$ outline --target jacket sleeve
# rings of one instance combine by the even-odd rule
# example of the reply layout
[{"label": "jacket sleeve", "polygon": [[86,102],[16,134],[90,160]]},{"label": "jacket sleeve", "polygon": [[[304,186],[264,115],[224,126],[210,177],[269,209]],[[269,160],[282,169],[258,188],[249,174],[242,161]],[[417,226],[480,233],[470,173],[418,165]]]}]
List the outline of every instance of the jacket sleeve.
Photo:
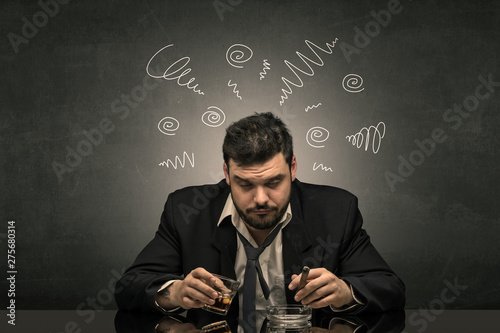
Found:
[{"label": "jacket sleeve", "polygon": [[341,247],[339,268],[337,275],[352,286],[356,297],[364,304],[353,308],[354,313],[375,312],[383,312],[398,309],[403,309],[405,304],[405,288],[404,284],[384,260],[372,244],[368,235],[362,227],[363,221],[362,217],[357,205],[357,199],[355,196],[350,205]]},{"label": "jacket sleeve", "polygon": [[140,253],[135,260],[131,267],[127,269],[121,278],[117,283],[115,289],[115,299],[119,308],[123,310],[150,311],[162,311],[156,304],[155,300],[157,292],[163,284],[172,279],[183,279],[182,270],[181,249],[173,219],[172,213],[173,201],[172,195],[169,195],[161,218],[161,222],[157,231],[153,239]]}]

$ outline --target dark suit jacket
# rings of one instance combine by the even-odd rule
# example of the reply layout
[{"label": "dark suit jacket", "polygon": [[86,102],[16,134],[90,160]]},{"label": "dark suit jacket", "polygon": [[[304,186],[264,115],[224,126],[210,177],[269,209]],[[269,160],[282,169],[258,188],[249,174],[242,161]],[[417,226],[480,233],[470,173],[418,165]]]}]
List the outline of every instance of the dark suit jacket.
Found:
[{"label": "dark suit jacket", "polygon": [[[285,287],[288,305],[296,303],[293,299],[294,293],[287,288],[293,274],[298,274],[304,265],[314,268],[324,267],[352,285],[357,295],[365,304],[356,308],[355,312],[377,312],[403,308],[405,302],[404,285],[389,267],[370,242],[369,237],[362,227],[362,218],[357,205],[357,197],[344,190],[334,187],[308,184],[295,180],[292,184],[291,201],[292,219],[282,232]],[[159,227],[153,240],[146,246],[116,285],[115,297],[119,308],[127,310],[158,311],[155,302],[157,290],[166,282],[172,279],[181,279],[196,267],[202,267],[210,272],[236,278],[234,268],[237,244],[237,235],[229,217],[216,227],[230,190],[224,180],[217,184],[183,188],[170,194],[166,202]],[[238,316],[238,302],[233,302],[228,314]]]}]

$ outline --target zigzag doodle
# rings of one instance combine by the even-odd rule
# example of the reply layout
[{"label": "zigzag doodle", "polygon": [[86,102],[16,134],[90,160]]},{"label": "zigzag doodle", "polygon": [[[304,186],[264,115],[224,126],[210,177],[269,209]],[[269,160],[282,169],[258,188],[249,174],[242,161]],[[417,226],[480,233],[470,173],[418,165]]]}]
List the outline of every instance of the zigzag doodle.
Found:
[{"label": "zigzag doodle", "polygon": [[303,70],[299,68],[287,60],[284,60],[285,63],[293,73],[299,81],[297,84],[282,76],[282,80],[285,84],[288,90],[283,87],[280,103],[281,107],[287,98],[288,100],[288,96],[292,94],[292,89],[290,85],[297,87],[303,87],[303,82],[301,78],[297,73],[297,71],[304,74],[308,76],[313,76],[315,73],[311,66],[310,67],[309,62],[318,66],[323,66],[324,62],[318,54],[313,48],[313,46],[317,49],[323,52],[328,54],[332,54],[336,43],[338,40],[337,38],[330,44],[326,42],[327,50],[326,50],[319,47],[313,43],[307,40],[305,42],[309,48],[314,54],[317,58],[318,62],[313,61],[297,51],[295,52],[301,60],[305,63],[309,70],[309,72]]},{"label": "zigzag doodle", "polygon": [[167,168],[172,167],[176,170],[179,164],[181,168],[184,168],[186,164],[186,158],[194,169],[194,153],[191,154],[191,158],[190,159],[188,153],[184,152],[183,153],[182,161],[179,156],[175,156],[174,161],[173,163],[172,160],[168,159],[167,160],[160,163],[159,162],[159,166],[166,166]]},{"label": "zigzag doodle", "polygon": [[318,106],[322,105],[322,103],[318,103],[317,105],[308,106],[305,108],[305,112],[307,112],[312,109],[315,108],[320,107]]},{"label": "zigzag doodle", "polygon": [[237,86],[237,84],[236,83],[232,84],[231,85],[231,80],[228,81],[228,86],[230,87],[234,87],[233,89],[233,93],[235,93],[237,97],[241,100],[242,100],[242,98],[239,94],[239,90],[236,90]]},{"label": "zigzag doodle", "polygon": [[262,72],[258,73],[260,74],[260,80],[264,79],[267,74],[267,70],[270,70],[270,65],[267,61],[267,59],[264,59],[263,62],[263,68]]},{"label": "zigzag doodle", "polygon": [[313,171],[315,171],[320,168],[324,171],[328,171],[333,172],[332,168],[328,167],[325,166],[321,163],[317,165],[316,166],[316,161],[313,165]]}]

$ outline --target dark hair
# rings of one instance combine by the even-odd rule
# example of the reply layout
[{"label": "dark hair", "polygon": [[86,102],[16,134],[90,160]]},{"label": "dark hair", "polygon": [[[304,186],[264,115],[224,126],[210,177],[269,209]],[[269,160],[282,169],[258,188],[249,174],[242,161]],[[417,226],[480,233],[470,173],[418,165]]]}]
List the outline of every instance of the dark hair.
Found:
[{"label": "dark hair", "polygon": [[226,133],[223,144],[223,157],[225,162],[229,167],[229,160],[233,159],[237,164],[245,166],[257,163],[262,163],[267,161],[279,153],[283,153],[286,163],[291,166],[293,154],[293,147],[292,136],[284,123],[270,112],[258,113],[241,119],[233,123],[226,129]]}]

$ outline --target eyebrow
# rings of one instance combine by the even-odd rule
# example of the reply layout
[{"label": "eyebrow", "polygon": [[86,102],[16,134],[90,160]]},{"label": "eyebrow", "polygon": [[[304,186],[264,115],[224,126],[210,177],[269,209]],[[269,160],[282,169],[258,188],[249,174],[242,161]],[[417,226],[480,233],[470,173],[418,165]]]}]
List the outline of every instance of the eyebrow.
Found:
[{"label": "eyebrow", "polygon": [[[265,183],[267,183],[275,181],[279,181],[285,178],[285,175],[283,174],[279,174],[277,175],[265,180]],[[249,180],[241,177],[237,175],[234,175],[235,179],[246,182],[250,182]]]}]

